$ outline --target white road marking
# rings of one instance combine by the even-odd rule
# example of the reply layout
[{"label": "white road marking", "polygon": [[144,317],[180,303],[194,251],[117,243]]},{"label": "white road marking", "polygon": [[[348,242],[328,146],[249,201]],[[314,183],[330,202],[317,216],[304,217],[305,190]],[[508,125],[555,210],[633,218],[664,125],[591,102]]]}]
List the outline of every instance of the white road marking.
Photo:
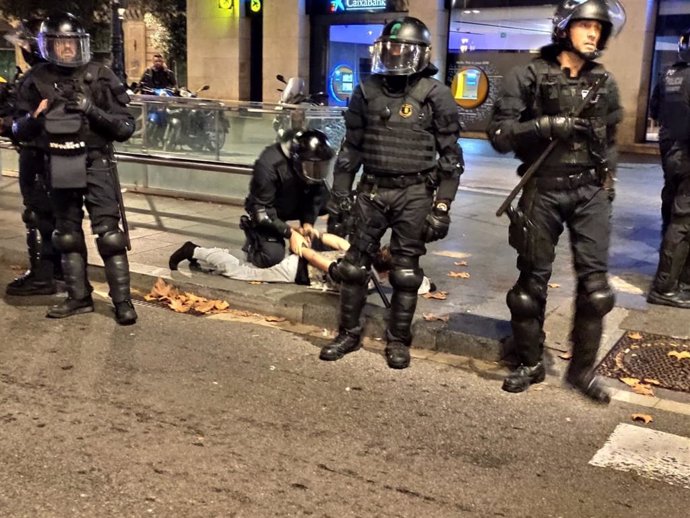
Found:
[{"label": "white road marking", "polygon": [[621,423],[616,428],[609,438],[606,444],[596,453],[589,463],[595,466],[612,468],[621,471],[632,471],[645,477],[690,489],[690,442],[689,438],[629,424]]},{"label": "white road marking", "polygon": [[628,282],[617,276],[612,275],[609,279],[611,284],[616,291],[636,295],[640,295],[644,294],[644,291],[638,287]]}]

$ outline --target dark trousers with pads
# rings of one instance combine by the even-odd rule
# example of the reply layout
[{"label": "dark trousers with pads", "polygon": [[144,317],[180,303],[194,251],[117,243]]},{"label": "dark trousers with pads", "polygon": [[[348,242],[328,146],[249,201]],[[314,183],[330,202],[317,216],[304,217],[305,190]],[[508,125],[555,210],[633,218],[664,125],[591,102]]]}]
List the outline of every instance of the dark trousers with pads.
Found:
[{"label": "dark trousers with pads", "polygon": [[511,321],[517,354],[522,364],[531,366],[542,360],[544,339],[543,328],[549,280],[551,276],[556,246],[565,226],[569,230],[573,264],[577,277],[577,297],[572,336],[573,344],[573,358],[571,367],[580,370],[588,369],[593,365],[601,337],[603,316],[612,308],[614,300],[606,279],[610,233],[611,202],[592,171],[579,175],[557,178],[537,178],[528,184],[519,202],[519,207],[532,223],[529,250],[518,255],[517,266],[520,272],[519,280],[508,293],[507,300],[511,313]]},{"label": "dark trousers with pads", "polygon": [[[419,259],[426,251],[423,235],[425,219],[430,210],[433,199],[433,191],[421,176],[410,180],[401,175],[399,187],[394,179],[384,179],[360,182],[356,202],[353,208],[356,229],[350,237],[351,247],[343,259],[339,268],[343,275],[340,297],[340,328],[352,334],[360,336],[362,329],[361,314],[366,299],[368,278],[373,258],[380,248],[380,241],[387,229],[392,231],[390,244],[393,266],[389,276],[393,291],[387,335],[388,342],[401,342],[407,346],[412,342],[411,325],[417,302],[417,291],[423,279],[423,272],[419,265]],[[403,185],[407,180],[412,184]]]}]

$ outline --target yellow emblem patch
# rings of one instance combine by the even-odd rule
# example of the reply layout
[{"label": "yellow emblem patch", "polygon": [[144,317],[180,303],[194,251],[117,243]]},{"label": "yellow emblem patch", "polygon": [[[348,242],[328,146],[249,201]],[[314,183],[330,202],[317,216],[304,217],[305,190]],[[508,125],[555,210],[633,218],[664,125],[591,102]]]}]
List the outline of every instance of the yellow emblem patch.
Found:
[{"label": "yellow emblem patch", "polygon": [[406,103],[401,106],[400,111],[399,113],[401,117],[406,118],[407,118],[411,116],[413,112],[413,108],[411,104]]}]

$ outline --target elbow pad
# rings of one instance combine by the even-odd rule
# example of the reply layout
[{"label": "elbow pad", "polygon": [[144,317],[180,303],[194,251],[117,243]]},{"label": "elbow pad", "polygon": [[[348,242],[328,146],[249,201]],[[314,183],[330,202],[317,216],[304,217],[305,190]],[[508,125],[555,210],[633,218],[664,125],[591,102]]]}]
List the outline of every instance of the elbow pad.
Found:
[{"label": "elbow pad", "polygon": [[129,139],[134,132],[134,125],[131,120],[126,120],[119,117],[113,117],[102,110],[94,107],[88,114],[89,121],[94,129],[100,130],[107,137],[119,142],[123,142]]}]

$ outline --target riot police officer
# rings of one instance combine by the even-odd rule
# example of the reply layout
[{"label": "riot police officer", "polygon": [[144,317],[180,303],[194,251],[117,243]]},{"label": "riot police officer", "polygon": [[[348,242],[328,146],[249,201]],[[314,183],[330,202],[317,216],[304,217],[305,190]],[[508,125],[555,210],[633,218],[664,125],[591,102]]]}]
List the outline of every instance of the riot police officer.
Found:
[{"label": "riot police officer", "polygon": [[660,122],[660,148],[664,173],[664,185],[661,196],[662,200],[662,240],[658,268],[647,299],[650,303],[690,309],[690,102],[690,29],[680,35],[678,46],[678,61],[668,69],[654,91],[651,102],[651,116]]},{"label": "riot police officer", "polygon": [[[419,19],[404,16],[386,24],[374,45],[371,76],[356,87],[345,115],[347,133],[336,163],[333,191],[329,206],[329,223],[333,230],[343,219],[343,212],[351,210],[354,223],[350,237],[351,247],[337,267],[341,280],[339,333],[333,342],[321,348],[320,359],[327,361],[337,360],[360,347],[362,330],[361,313],[365,303],[372,259],[380,247],[380,240],[388,228],[393,229],[390,244],[393,266],[388,276],[393,289],[385,354],[389,367],[402,370],[410,364],[411,325],[416,307],[418,289],[424,277],[418,260],[426,252],[425,243],[446,237],[450,222],[449,209],[457,191],[464,163],[458,142],[460,127],[457,106],[448,87],[431,77],[439,71],[430,62],[431,48],[429,30]],[[362,164],[364,169],[352,208],[350,194],[355,175]]]},{"label": "riot police officer", "polygon": [[613,175],[616,165],[614,151],[616,126],[623,116],[615,81],[610,77],[577,117],[573,117],[588,91],[606,71],[595,60],[605,48],[609,38],[621,28],[625,20],[624,8],[615,0],[566,0],[557,8],[553,21],[552,44],[542,48],[539,56],[526,66],[514,68],[506,77],[492,113],[488,135],[494,147],[503,154],[512,150],[523,163],[518,172],[524,172],[555,139],[558,143],[531,180],[526,184],[517,209],[512,213],[508,239],[518,252],[519,278],[507,295],[515,346],[521,364],[504,380],[503,389],[510,392],[520,392],[545,379],[543,362],[544,334],[543,330],[548,282],[551,276],[556,244],[565,226],[569,228],[574,267],[577,277],[577,291],[572,335],[573,355],[566,377],[567,383],[594,401],[606,403],[610,397],[592,371],[602,334],[603,317],[614,307],[614,294],[607,279]]},{"label": "riot police officer", "polygon": [[[45,168],[45,153],[37,141],[16,142],[19,148],[19,184],[24,206],[22,218],[26,228],[26,238],[30,267],[26,272],[8,284],[5,291],[9,295],[19,295],[23,296],[52,294],[56,292],[55,276],[61,277],[60,254],[53,248],[51,237],[55,227],[55,219],[52,208],[52,203],[47,191]],[[44,61],[39,53],[37,37],[42,19],[35,18],[22,21],[18,31],[6,38],[10,41],[18,45],[27,64],[32,67]]]},{"label": "riot police officer", "polygon": [[290,220],[300,221],[299,231],[308,237],[315,234],[313,226],[317,218],[323,211],[327,196],[327,183],[332,173],[332,163],[335,153],[325,134],[318,130],[291,130],[284,133],[280,142],[267,146],[254,164],[249,193],[245,201],[245,209],[249,215],[241,217],[240,226],[245,232],[246,242],[244,247],[248,260],[257,267],[266,268],[276,265],[285,258],[286,251],[285,242],[295,230],[286,222]]},{"label": "riot police officer", "polygon": [[46,315],[51,318],[60,318],[93,311],[92,289],[87,278],[86,246],[82,226],[84,204],[88,211],[98,250],[104,262],[106,276],[118,323],[127,325],[135,323],[137,316],[131,301],[129,271],[127,255],[128,237],[119,226],[122,213],[121,196],[112,155],[112,141],[126,141],[134,132],[134,121],[126,106],[129,101],[125,88],[109,68],[91,61],[89,36],[79,21],[69,13],[47,17],[41,25],[38,37],[40,54],[46,62],[34,66],[26,75],[17,94],[17,114],[13,127],[14,134],[19,140],[40,142],[49,159],[49,182],[56,218],[56,229],[53,235],[53,246],[62,253],[62,266],[68,297],[64,302],[51,308]]}]

